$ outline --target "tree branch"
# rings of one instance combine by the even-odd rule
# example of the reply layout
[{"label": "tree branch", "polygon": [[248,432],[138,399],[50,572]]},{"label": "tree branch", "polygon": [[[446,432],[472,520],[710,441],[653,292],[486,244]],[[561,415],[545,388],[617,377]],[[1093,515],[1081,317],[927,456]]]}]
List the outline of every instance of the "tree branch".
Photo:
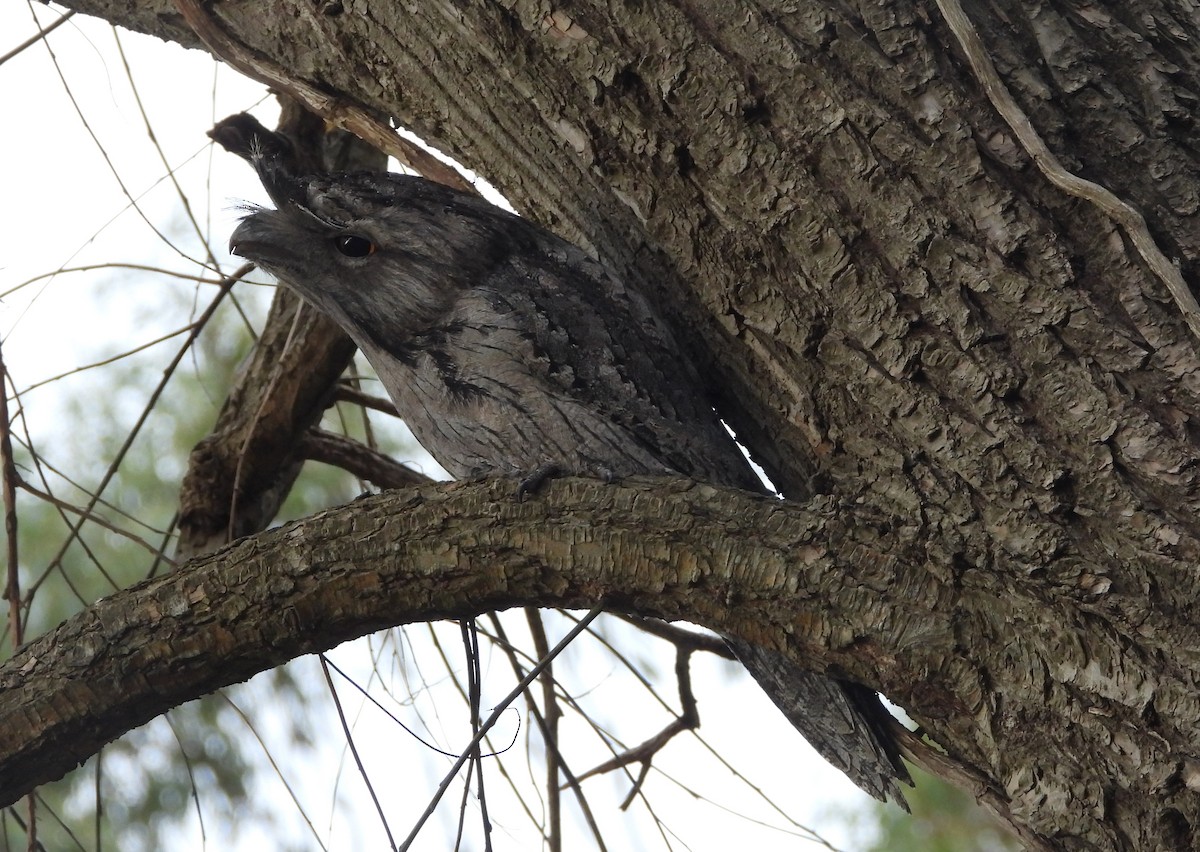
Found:
[{"label": "tree branch", "polygon": [[[455,170],[410,141],[400,136],[385,122],[362,107],[312,85],[290,72],[283,66],[255,52],[229,35],[198,0],[174,0],[175,7],[195,33],[216,56],[247,76],[286,94],[309,110],[335,126],[348,131],[428,178],[466,192],[475,192],[474,186]],[[301,6],[312,18],[316,15]]]},{"label": "tree branch", "polygon": [[312,429],[300,438],[300,451],[305,459],[325,463],[350,472],[360,479],[383,488],[400,488],[430,482],[430,478],[378,451],[347,437],[318,429]]},{"label": "tree branch", "polygon": [[[110,596],[21,649],[0,671],[0,807],[37,785],[58,778],[107,742],[174,706],[295,658],[392,625],[475,614],[520,604],[585,608],[602,601],[612,610],[669,619],[683,619],[783,647],[790,638],[816,667],[830,661],[864,673],[882,664],[900,672],[907,668],[877,649],[900,639],[863,616],[843,623],[859,641],[847,648],[823,615],[814,578],[842,576],[844,590],[867,579],[820,542],[830,534],[831,507],[804,508],[746,494],[671,480],[640,480],[616,486],[571,478],[550,483],[538,499],[515,502],[509,480],[433,485],[371,497],[238,542],[157,578]],[[905,547],[897,538],[861,527],[854,560],[873,572]],[[923,611],[926,624],[945,617]]]}]

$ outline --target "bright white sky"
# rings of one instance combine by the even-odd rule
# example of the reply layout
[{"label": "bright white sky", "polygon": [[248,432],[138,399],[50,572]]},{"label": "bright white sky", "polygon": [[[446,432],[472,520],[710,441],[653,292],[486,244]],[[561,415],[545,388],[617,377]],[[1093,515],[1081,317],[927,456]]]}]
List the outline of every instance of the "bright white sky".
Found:
[{"label": "bright white sky", "polygon": [[[117,46],[120,41],[153,130],[200,226],[226,271],[236,267],[223,248],[239,214],[231,205],[239,199],[266,201],[248,166],[210,145],[204,132],[219,118],[261,103],[254,111],[270,126],[275,110],[262,87],[213,62],[207,54],[114,29],[79,15],[49,37],[67,82],[61,82],[44,45],[37,44],[0,66],[7,128],[0,138],[4,202],[0,207],[0,326],[4,358],[19,388],[150,340],[189,321],[188,311],[162,310],[164,289],[194,294],[194,282],[158,274],[140,275],[112,269],[62,275],[21,285],[58,268],[117,262],[163,267],[194,275],[203,250],[147,131]],[[852,836],[823,817],[827,809],[865,801],[866,797],[811,752],[746,677],[733,678],[729,667],[705,660],[694,663],[704,736],[798,821],[817,827],[841,848],[854,849]],[[683,840],[673,848],[698,850],[820,848],[725,814],[653,777],[660,814]],[[374,779],[392,779],[404,789],[381,789],[385,799],[402,798],[406,806],[392,816],[393,830],[405,834],[413,813],[423,809],[432,783],[420,770],[397,771],[404,761],[421,760],[392,726],[364,724],[377,766]],[[663,721],[617,678],[610,661],[584,654],[576,664],[591,659],[601,670],[578,673],[580,682],[608,702],[610,722],[630,741],[651,735]],[[655,764],[735,810],[746,798],[713,761],[684,736],[671,745]],[[29,394],[24,401],[35,435],[84,443],[87,423],[63,423],[64,399],[94,388],[94,373],[83,373]],[[327,821],[341,752],[338,724],[331,714],[319,724],[331,742],[329,767],[294,769],[304,796]],[[31,7],[45,25],[56,16],[40,4],[0,3],[0,53],[10,50],[34,32]],[[353,839],[348,823],[369,834],[375,825],[373,812],[357,810],[355,819],[317,823],[329,849],[382,848],[374,835],[363,845]],[[274,848],[277,840],[262,827],[208,827],[208,846],[223,849]],[[665,848],[636,806],[626,814],[601,812],[601,823],[629,820],[633,831],[644,831],[643,848]],[[606,809],[625,794],[628,782],[616,777],[587,782]],[[338,649],[334,659],[362,671],[367,645],[361,642]],[[513,838],[499,832],[497,849],[533,849],[537,841],[526,835]],[[449,849],[436,820],[416,848]],[[128,204],[120,184],[136,197],[147,220],[171,239],[168,246]],[[196,825],[187,825],[176,849],[202,848]],[[281,787],[261,794],[280,798],[280,822],[295,818]],[[342,767],[341,796],[357,795],[356,775]],[[131,411],[139,410],[149,389],[127,388]],[[498,676],[492,691],[496,700],[512,685]],[[446,747],[465,741],[461,731],[448,730]],[[67,94],[69,89],[98,142],[93,140]],[[779,824],[761,805],[752,805],[757,818]],[[298,662],[310,676],[319,677],[314,660]],[[164,361],[179,343],[153,350]],[[312,836],[295,832],[299,848],[307,848]],[[460,792],[455,788],[445,806],[453,813]],[[287,710],[263,710],[262,725],[270,731],[270,713]],[[241,694],[253,706],[254,683]],[[670,672],[670,657],[659,661],[660,671]],[[208,287],[197,298],[206,304]],[[504,672],[499,658],[491,668]]]}]

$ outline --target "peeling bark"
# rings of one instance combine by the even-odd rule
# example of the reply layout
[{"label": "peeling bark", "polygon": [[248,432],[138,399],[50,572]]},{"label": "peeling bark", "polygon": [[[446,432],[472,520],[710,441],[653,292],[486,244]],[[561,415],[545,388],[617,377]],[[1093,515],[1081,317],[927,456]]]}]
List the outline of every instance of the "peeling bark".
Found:
[{"label": "peeling bark", "polygon": [[[873,563],[861,585],[806,570],[810,544],[793,548],[808,586],[752,615],[692,599],[687,618],[767,642],[779,640],[772,624],[805,622],[795,635],[812,638],[837,625],[837,654],[796,639],[821,665],[836,664],[906,707],[951,754],[991,777],[1025,825],[1062,849],[1194,849],[1200,804],[1191,786],[1200,749],[1197,632],[1200,476],[1197,346],[1176,300],[1102,208],[1049,182],[990,101],[934,2],[760,4],[568,3],[556,10],[530,1],[400,5],[346,1],[333,17],[306,3],[226,1],[209,9],[230,36],[310,82],[401,122],[491,178],[520,209],[645,283],[713,377],[718,406],[789,498],[824,490],[845,524],[819,542],[843,566]],[[969,17],[1006,88],[1065,169],[1110,190],[1144,217],[1150,237],[1194,286],[1200,267],[1200,166],[1194,118],[1200,86],[1200,20],[1187,2],[1023,3],[998,0],[969,4]],[[195,46],[170,4],[81,2],[67,5]],[[738,559],[743,543],[731,538],[723,553]],[[344,547],[368,547],[367,539],[348,535]],[[871,529],[887,547],[862,542]]]}]

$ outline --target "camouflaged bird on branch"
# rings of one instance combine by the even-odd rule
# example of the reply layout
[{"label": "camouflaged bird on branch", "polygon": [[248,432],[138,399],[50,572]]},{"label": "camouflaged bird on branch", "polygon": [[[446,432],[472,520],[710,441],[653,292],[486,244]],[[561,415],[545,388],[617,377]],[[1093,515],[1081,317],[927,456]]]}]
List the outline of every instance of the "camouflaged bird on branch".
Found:
[{"label": "camouflaged bird on branch", "polygon": [[[256,144],[250,158],[277,209],[254,211],[235,229],[230,250],[255,262],[336,321],[362,349],[406,423],[426,450],[455,478],[489,474],[525,477],[544,470],[607,478],[638,474],[675,474],[710,483],[762,492],[759,480],[705,398],[699,378],[647,301],[574,245],[477,197],[416,177],[373,172],[304,176],[290,167],[278,144]],[[781,654],[727,636],[728,645],[785,715],[819,752],[871,795],[905,804],[897,782],[911,783],[888,728],[891,718],[871,689],[807,671]]]}]

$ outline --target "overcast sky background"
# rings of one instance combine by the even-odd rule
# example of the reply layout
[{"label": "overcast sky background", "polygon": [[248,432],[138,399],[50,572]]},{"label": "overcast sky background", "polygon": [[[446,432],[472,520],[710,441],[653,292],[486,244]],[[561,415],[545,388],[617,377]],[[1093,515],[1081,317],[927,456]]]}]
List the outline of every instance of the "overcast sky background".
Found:
[{"label": "overcast sky background", "polygon": [[[212,287],[170,275],[111,268],[39,278],[57,269],[116,263],[138,264],[197,276],[207,240],[226,273],[241,264],[224,250],[242,200],[267,201],[247,165],[211,146],[204,132],[218,119],[250,107],[270,127],[277,111],[261,86],[220,65],[205,53],[114,29],[102,22],[77,16],[49,36],[66,82],[61,81],[44,44],[36,44],[0,66],[7,129],[0,136],[4,204],[0,205],[0,324],[4,359],[19,390],[151,340],[186,325],[211,297]],[[704,736],[797,820],[819,828],[840,848],[855,849],[853,838],[824,816],[830,807],[851,807],[867,798],[812,753],[751,682],[713,659],[693,663]],[[673,848],[698,850],[821,848],[725,813],[652,774],[650,785],[662,817],[684,840]],[[326,821],[316,825],[329,849],[380,848],[376,820],[360,803],[329,824],[333,781],[342,765],[340,795],[358,794],[357,779],[341,749],[342,736],[332,711],[314,723],[330,741],[329,766],[289,768],[305,799]],[[377,766],[371,772],[389,806],[392,828],[402,836],[426,802],[434,782],[411,761],[446,770],[446,760],[418,754],[395,727],[378,720],[361,722]],[[72,453],[88,453],[87,423],[64,421],[68,402],[105,388],[102,371],[89,371],[38,388],[23,397],[30,430],[66,468]],[[583,651],[568,676],[603,699],[611,723],[630,742],[653,734],[665,720],[617,675],[609,658]],[[728,773],[685,736],[673,743],[654,763],[729,807],[751,807],[757,819],[782,823],[728,779]],[[627,822],[643,848],[665,848],[636,805],[625,815],[611,810],[628,789],[628,780],[618,775],[588,782],[602,825]],[[35,33],[32,8],[45,26],[57,16],[43,5],[0,4],[0,54]],[[278,837],[263,826],[206,827],[208,849],[277,848]],[[334,660],[360,670],[370,648],[366,640],[337,649]],[[498,659],[483,703],[500,698],[512,685]],[[197,235],[151,137],[156,137],[200,227]],[[497,832],[497,849],[535,849],[535,837]],[[280,821],[300,822],[281,786],[261,793],[279,801]],[[674,702],[669,656],[647,644],[646,653],[659,653],[665,695]],[[194,819],[182,829],[178,849],[203,849]],[[145,403],[150,388],[126,388],[131,420]],[[164,362],[182,342],[177,338],[139,356]],[[449,849],[436,824],[415,848]],[[239,285],[245,299],[261,306],[270,298],[266,288]],[[454,750],[466,740],[461,731],[447,730],[443,745]],[[126,72],[126,60],[152,127],[148,130]],[[491,816],[504,824],[524,824],[522,819],[505,817],[494,802]],[[296,663],[313,678],[321,677],[313,658]],[[312,835],[288,831],[299,848],[308,848]],[[270,730],[271,714],[288,708],[263,707],[263,726]],[[456,787],[442,807],[453,815],[459,793]],[[142,215],[132,209],[124,191],[136,198]],[[215,410],[196,414],[211,420]]]}]

